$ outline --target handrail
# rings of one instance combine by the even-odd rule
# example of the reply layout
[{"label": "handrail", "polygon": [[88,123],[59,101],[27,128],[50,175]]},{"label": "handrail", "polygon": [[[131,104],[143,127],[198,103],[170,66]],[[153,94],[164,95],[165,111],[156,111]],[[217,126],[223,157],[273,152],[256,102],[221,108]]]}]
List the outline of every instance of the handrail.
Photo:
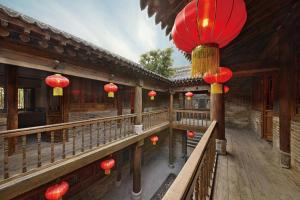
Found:
[{"label": "handrail", "polygon": [[80,126],[88,125],[95,122],[101,122],[120,119],[124,118],[135,117],[136,117],[136,114],[127,114],[125,115],[121,115],[109,117],[95,118],[86,120],[82,120],[71,122],[60,123],[47,125],[41,126],[37,126],[33,127],[16,129],[10,130],[0,131],[0,136],[5,137],[13,137],[30,134],[37,133],[41,132],[41,128],[43,132],[47,131],[51,131],[63,128],[71,128],[73,125]]},{"label": "handrail", "polygon": [[194,113],[206,113],[204,114],[209,113],[211,112],[208,110],[207,111],[205,110],[206,111],[194,110],[181,109],[177,109],[175,110],[174,111],[174,112],[189,113],[193,112]]},{"label": "handrail", "polygon": [[162,109],[160,110],[151,111],[147,112],[143,112],[142,115],[152,114],[163,113],[161,112],[166,112],[169,110],[167,109]]},{"label": "handrail", "polygon": [[208,194],[210,182],[212,176],[214,165],[216,153],[215,152],[215,136],[214,132],[216,125],[216,121],[213,121],[190,156],[173,183],[163,198],[163,200],[171,200],[196,199],[204,199]]}]

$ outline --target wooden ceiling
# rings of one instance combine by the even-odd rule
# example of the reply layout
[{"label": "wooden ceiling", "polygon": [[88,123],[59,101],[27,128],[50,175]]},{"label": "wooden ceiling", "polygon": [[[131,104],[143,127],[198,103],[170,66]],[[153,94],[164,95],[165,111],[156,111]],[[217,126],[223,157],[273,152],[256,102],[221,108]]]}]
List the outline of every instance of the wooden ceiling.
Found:
[{"label": "wooden ceiling", "polygon": [[[226,65],[230,65],[238,63],[245,63],[254,61],[256,62],[264,59],[264,50],[269,46],[277,32],[279,30],[283,28],[287,30],[289,35],[297,35],[295,40],[296,49],[299,49],[299,25],[300,9],[300,0],[245,0],[248,14],[247,21],[244,28],[238,37],[227,46],[221,50],[221,55],[222,57],[221,64]],[[164,29],[167,36],[171,39],[170,33],[172,29],[176,15],[190,0],[140,0],[140,5],[142,10],[147,9],[149,17],[155,15],[155,23],[160,24],[162,29]]]}]

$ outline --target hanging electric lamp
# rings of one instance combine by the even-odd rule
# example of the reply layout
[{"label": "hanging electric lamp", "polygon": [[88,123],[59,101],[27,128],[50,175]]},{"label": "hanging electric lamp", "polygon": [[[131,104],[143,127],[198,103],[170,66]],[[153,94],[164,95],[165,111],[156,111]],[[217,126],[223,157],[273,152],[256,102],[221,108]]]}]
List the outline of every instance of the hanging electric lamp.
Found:
[{"label": "hanging electric lamp", "polygon": [[156,145],[159,139],[158,136],[155,135],[151,137],[150,140],[154,146],[155,145]]},{"label": "hanging electric lamp", "polygon": [[148,91],[148,95],[150,98],[150,100],[154,100],[156,95],[158,94],[153,90],[152,89],[149,93]]},{"label": "hanging electric lamp", "polygon": [[63,88],[67,87],[69,84],[70,83],[68,78],[65,77],[60,74],[53,74],[55,75],[51,75],[47,77],[46,76],[45,82],[47,85],[53,88],[53,96],[63,96]]},{"label": "hanging electric lamp", "polygon": [[104,91],[108,93],[108,97],[112,98],[114,97],[114,93],[118,91],[118,89],[117,85],[116,85],[113,83],[109,83],[105,85],[104,86]]},{"label": "hanging electric lamp", "polygon": [[115,165],[115,160],[111,158],[106,160],[105,160],[101,162],[100,166],[104,171],[106,175],[109,175],[111,171],[111,170]]},{"label": "hanging electric lamp", "polygon": [[65,181],[63,181],[50,187],[46,190],[45,194],[45,198],[48,200],[61,200],[62,198],[68,190],[69,188],[69,184]]},{"label": "hanging electric lamp", "polygon": [[185,93],[185,95],[187,98],[187,100],[191,100],[194,95],[192,92],[189,92]]},{"label": "hanging electric lamp", "polygon": [[232,41],[236,37],[238,36],[246,21],[247,14],[244,0],[193,0],[185,6],[178,14],[175,20],[172,32],[172,38],[175,44],[178,48],[186,53],[191,54],[192,62],[192,77],[202,77],[205,72],[217,73],[220,61],[219,48],[222,48]]}]

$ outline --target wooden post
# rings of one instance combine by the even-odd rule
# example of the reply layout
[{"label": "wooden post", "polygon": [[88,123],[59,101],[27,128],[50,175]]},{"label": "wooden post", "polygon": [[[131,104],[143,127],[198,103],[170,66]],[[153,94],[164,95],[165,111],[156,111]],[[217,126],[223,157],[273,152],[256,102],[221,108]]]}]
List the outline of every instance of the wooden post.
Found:
[{"label": "wooden post", "polygon": [[129,113],[133,114],[134,112],[134,106],[135,102],[134,104],[135,100],[134,102],[135,98],[135,88],[131,88],[130,91],[130,110],[131,112]]},{"label": "wooden post", "polygon": [[123,96],[121,92],[121,91],[117,93],[117,115],[122,115],[123,113],[122,114],[123,106],[123,97],[122,99]]},{"label": "wooden post", "polygon": [[223,91],[223,85],[221,84],[216,83],[211,85],[211,109],[210,107],[211,115],[210,114],[212,122],[213,120],[217,121],[217,126],[216,145],[216,151],[220,154],[225,155],[226,153],[226,147],[225,128],[225,107]]},{"label": "wooden post", "polygon": [[[6,71],[7,81],[6,85],[7,89],[7,130],[16,129],[18,128],[18,96],[17,77],[17,67],[13,66],[6,66]],[[13,154],[15,151],[16,142],[16,138],[10,138],[8,142],[8,151],[9,155]]]},{"label": "wooden post", "polygon": [[135,89],[134,110],[137,115],[135,123],[137,125],[141,125],[142,123],[142,87],[140,86],[136,86]]},{"label": "wooden post", "polygon": [[293,83],[293,71],[292,67],[294,59],[294,53],[292,49],[292,45],[288,38],[287,31],[286,33],[282,28],[279,32],[280,37],[279,39],[280,51],[279,55],[280,57],[280,61],[279,86],[279,94],[280,92],[279,99],[279,130],[280,156],[281,166],[284,168],[290,168],[291,162],[290,148],[291,128],[291,95]]},{"label": "wooden post", "polygon": [[137,199],[141,199],[142,194],[141,181],[141,161],[142,151],[142,147],[144,143],[144,140],[142,140],[140,141],[134,145],[134,151],[133,162],[134,160],[133,167],[133,184],[132,199],[139,200]]},{"label": "wooden post", "polygon": [[185,131],[183,131],[182,136],[182,155],[184,156],[182,156],[186,161],[187,159],[187,135]]},{"label": "wooden post", "polygon": [[170,123],[169,134],[169,166],[170,168],[174,168],[174,148],[173,150],[174,145],[173,142],[174,144],[173,131],[173,104],[174,92],[171,91],[170,93],[169,112],[169,119]]},{"label": "wooden post", "polygon": [[123,158],[123,154],[122,150],[118,152],[117,153],[116,157],[117,156],[116,160],[117,160],[116,164],[117,174],[116,181],[116,185],[118,188],[121,184],[122,176],[122,172]]}]

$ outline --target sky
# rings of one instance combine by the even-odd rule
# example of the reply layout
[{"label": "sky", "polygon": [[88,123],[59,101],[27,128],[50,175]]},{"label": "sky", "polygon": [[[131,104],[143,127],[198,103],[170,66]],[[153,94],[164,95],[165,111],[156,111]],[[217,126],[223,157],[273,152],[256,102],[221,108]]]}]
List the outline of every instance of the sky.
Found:
[{"label": "sky", "polygon": [[150,19],[147,14],[147,10],[141,11],[140,9],[139,0],[0,0],[0,3],[8,7],[69,33],[112,52],[120,55],[133,61],[138,62],[141,54],[154,49],[163,49],[169,47],[174,49],[173,57],[174,63],[174,67],[189,65],[189,63],[168,38],[165,34],[165,30],[161,30],[160,24],[155,25],[154,16]]}]

